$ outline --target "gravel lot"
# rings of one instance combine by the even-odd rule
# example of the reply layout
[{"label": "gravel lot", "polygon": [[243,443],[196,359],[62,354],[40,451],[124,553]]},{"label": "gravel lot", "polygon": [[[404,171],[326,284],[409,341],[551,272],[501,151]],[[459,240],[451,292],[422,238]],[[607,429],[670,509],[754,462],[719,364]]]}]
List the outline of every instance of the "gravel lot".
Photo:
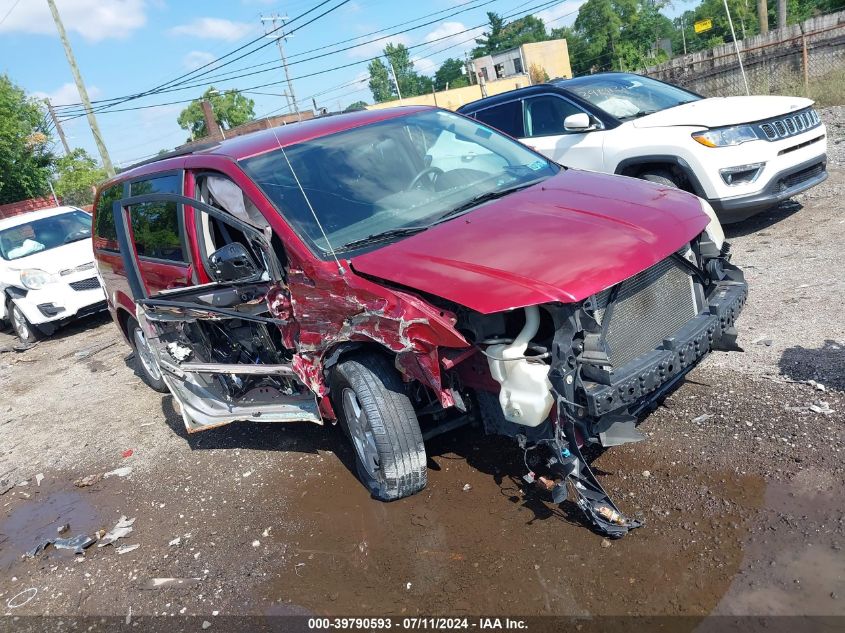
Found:
[{"label": "gravel lot", "polygon": [[[351,456],[336,429],[305,425],[241,424],[188,436],[171,400],[147,389],[133,373],[133,359],[111,322],[100,316],[74,324],[28,351],[0,353],[0,481],[0,581],[0,613],[15,615],[200,615],[213,622],[215,614],[509,614],[616,615],[801,614],[845,616],[845,515],[843,423],[845,419],[845,272],[841,251],[845,238],[845,109],[825,110],[831,141],[830,180],[798,199],[728,230],[736,262],[745,269],[752,293],[739,325],[744,353],[713,353],[641,427],[649,440],[597,454],[593,466],[624,510],[645,518],[646,526],[615,543],[606,542],[585,528],[571,503],[558,507],[538,493],[521,489],[521,456],[510,443],[461,431],[429,442],[429,487],[414,497],[385,505],[370,499],[349,470]],[[51,549],[27,561],[20,555],[69,522],[68,536],[112,528],[121,516],[136,517],[132,533],[110,546],[88,548],[85,557]],[[77,488],[75,480],[129,466],[132,472]],[[160,586],[160,578],[187,579],[179,586]],[[114,546],[123,543],[141,546],[121,555]],[[8,332],[0,334],[0,349],[15,342]]]}]

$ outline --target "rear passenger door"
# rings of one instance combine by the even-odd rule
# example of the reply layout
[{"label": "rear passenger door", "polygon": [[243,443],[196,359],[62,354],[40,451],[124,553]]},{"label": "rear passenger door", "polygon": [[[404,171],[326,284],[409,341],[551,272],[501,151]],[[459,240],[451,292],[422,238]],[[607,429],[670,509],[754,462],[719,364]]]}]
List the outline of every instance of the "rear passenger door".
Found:
[{"label": "rear passenger door", "polygon": [[[128,207],[129,225],[129,239],[134,247],[141,279],[148,295],[152,295],[164,290],[191,286],[196,283],[196,276],[191,262],[185,228],[184,209],[182,204],[174,199],[139,202]],[[128,198],[135,198],[149,194],[181,194],[185,174],[181,170],[129,182]]]}]

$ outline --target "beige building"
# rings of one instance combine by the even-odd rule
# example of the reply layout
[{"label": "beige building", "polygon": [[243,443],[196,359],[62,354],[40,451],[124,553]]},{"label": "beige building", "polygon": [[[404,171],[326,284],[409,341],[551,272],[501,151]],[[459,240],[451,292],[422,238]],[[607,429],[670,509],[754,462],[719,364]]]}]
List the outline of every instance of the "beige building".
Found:
[{"label": "beige building", "polygon": [[473,59],[471,63],[479,83],[487,82],[507,78],[514,75],[529,74],[534,66],[545,72],[549,79],[566,78],[571,78],[572,74],[566,39],[557,39],[540,42],[527,43],[515,48],[500,52],[495,54]]},{"label": "beige building", "polygon": [[367,109],[380,109],[404,105],[423,105],[436,106],[451,110],[455,110],[461,106],[487,96],[491,96],[530,85],[532,81],[529,72],[533,65],[545,72],[549,79],[572,77],[566,39],[558,39],[543,42],[529,43],[494,55],[478,58],[471,61],[476,77],[473,85],[393,101],[378,103],[367,107]]}]

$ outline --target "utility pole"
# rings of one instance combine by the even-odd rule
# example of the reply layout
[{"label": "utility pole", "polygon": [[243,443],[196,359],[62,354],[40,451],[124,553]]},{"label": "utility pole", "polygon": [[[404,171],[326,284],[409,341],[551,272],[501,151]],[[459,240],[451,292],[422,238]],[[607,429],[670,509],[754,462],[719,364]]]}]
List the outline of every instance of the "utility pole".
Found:
[{"label": "utility pole", "polygon": [[92,109],[89,97],[75,59],[70,43],[56,7],[54,0],[47,0],[51,12],[64,48],[69,65],[86,113],[87,119],[107,174],[112,177],[116,174],[111,160],[102,138],[97,121]]},{"label": "utility pole", "polygon": [[214,114],[211,102],[207,100],[203,100],[201,103],[201,107],[205,121],[207,133],[207,136],[212,139],[219,141],[224,139],[224,136]]},{"label": "utility pole", "polygon": [[69,156],[71,152],[62,127],[60,122],[48,97],[45,101],[50,115],[56,128],[56,130],[59,136],[64,149],[65,155]]},{"label": "utility pole", "polygon": [[386,58],[393,78],[394,83],[397,93],[400,104],[404,103],[403,102],[401,92],[398,81],[395,71],[394,67],[390,58]]},{"label": "utility pole", "polygon": [[761,34],[765,34],[768,33],[768,15],[767,0],[757,0],[757,9],[759,24],[759,29]]},{"label": "utility pole", "polygon": [[[283,30],[284,23],[288,16],[281,16],[274,14],[269,17],[260,16],[261,23],[265,25],[265,36],[275,39],[279,50],[288,87],[290,98],[292,102],[294,110],[301,121],[301,117],[289,71],[283,44],[285,37]],[[272,31],[268,33],[266,26],[267,21],[272,23]]]},{"label": "utility pole", "polygon": [[787,24],[787,4],[786,0],[778,0],[777,10],[778,16],[778,28],[784,28]]}]

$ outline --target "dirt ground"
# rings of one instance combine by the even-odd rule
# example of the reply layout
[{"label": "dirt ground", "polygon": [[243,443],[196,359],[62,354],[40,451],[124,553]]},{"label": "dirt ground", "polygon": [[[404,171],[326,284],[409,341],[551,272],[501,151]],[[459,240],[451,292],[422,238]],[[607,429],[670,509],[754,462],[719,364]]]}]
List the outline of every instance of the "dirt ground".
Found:
[{"label": "dirt ground", "polygon": [[[152,392],[135,376],[130,352],[107,317],[94,317],[70,326],[29,351],[0,353],[0,492],[0,615],[154,615],[321,614],[565,615],[569,616],[753,614],[845,616],[845,513],[843,423],[845,419],[845,269],[843,265],[845,168],[833,165],[829,181],[798,200],[728,230],[736,262],[746,270],[751,297],[739,324],[744,353],[712,354],[642,426],[648,441],[598,453],[592,465],[623,510],[644,518],[647,525],[616,542],[605,541],[584,526],[576,509],[523,489],[521,456],[510,442],[462,430],[429,442],[429,486],[417,496],[388,504],[371,500],[350,470],[352,455],[337,429],[305,425],[240,424],[188,436],[170,398]],[[111,545],[89,548],[83,557],[51,548],[27,561],[20,556],[69,522],[68,536],[112,528],[122,516],[136,519],[131,534]],[[86,487],[75,487],[76,479],[131,466],[129,476],[111,476]],[[8,331],[0,335],[0,349],[15,343]],[[118,554],[119,544],[139,544],[134,551]],[[161,584],[161,578],[183,579],[180,584]]]}]

